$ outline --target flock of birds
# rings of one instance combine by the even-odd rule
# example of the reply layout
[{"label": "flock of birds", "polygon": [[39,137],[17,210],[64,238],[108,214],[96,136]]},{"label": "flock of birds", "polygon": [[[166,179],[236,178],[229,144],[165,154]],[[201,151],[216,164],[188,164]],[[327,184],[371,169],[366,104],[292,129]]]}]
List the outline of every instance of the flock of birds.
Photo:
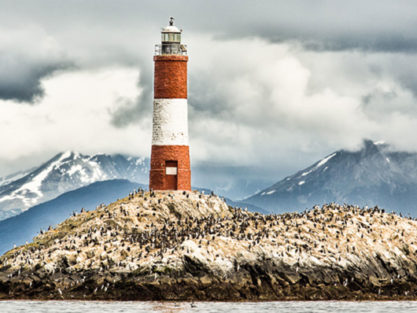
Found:
[{"label": "flock of birds", "polygon": [[[0,260],[0,267],[10,265],[13,270],[10,275],[19,275],[26,270],[41,268],[52,274],[65,268],[68,273],[94,269],[100,272],[128,272],[145,269],[158,275],[168,268],[174,271],[183,269],[185,256],[198,260],[214,271],[225,273],[237,271],[242,264],[267,258],[275,262],[283,262],[296,268],[336,264],[345,267],[352,265],[361,266],[361,262],[376,253],[395,266],[395,262],[404,258],[416,258],[417,246],[417,222],[410,218],[404,218],[377,208],[360,208],[355,206],[330,204],[297,213],[265,215],[227,206],[223,199],[213,194],[205,194],[194,191],[159,192],[145,191],[140,189],[109,205],[101,205],[92,211],[82,210],[54,228],[50,228],[35,238],[33,243],[15,248],[4,255]],[[398,271],[392,279],[397,279],[410,274],[398,264]]]}]

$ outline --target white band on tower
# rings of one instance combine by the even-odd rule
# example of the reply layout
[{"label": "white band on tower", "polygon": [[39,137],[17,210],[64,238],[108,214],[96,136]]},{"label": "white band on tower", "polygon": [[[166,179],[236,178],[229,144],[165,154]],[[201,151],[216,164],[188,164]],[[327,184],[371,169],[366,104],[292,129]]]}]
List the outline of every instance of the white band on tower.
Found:
[{"label": "white band on tower", "polygon": [[188,145],[188,110],[187,99],[154,99],[153,112],[153,124],[152,145]]}]

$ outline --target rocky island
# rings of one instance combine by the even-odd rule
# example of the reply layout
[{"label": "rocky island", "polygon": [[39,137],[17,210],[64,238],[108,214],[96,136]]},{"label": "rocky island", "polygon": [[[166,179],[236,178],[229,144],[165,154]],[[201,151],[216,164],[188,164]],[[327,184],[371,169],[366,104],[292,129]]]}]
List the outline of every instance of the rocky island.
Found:
[{"label": "rocky island", "polygon": [[147,192],[140,190],[109,205],[102,205],[91,211],[82,210],[57,226],[41,233],[31,243],[12,249],[0,258],[0,299],[88,299],[123,300],[218,300],[237,301],[260,300],[319,300],[336,299],[355,300],[378,299],[417,299],[417,222],[377,208],[359,208],[354,206],[330,204],[299,213],[272,215],[264,215],[230,207],[218,196],[192,192]]}]

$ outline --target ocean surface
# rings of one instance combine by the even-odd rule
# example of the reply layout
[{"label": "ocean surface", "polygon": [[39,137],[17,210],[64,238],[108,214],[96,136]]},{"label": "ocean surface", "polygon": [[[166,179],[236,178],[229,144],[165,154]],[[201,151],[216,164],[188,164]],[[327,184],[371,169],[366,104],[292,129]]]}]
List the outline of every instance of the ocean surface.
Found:
[{"label": "ocean surface", "polygon": [[125,312],[123,313],[144,312],[162,312],[166,313],[173,312],[200,312],[215,313],[219,312],[236,313],[259,313],[268,312],[291,313],[338,313],[351,312],[355,313],[370,312],[374,313],[379,312],[417,313],[417,302],[411,302],[407,301],[401,302],[397,301],[383,302],[338,302],[334,301],[312,302],[261,302],[239,303],[217,302],[118,302],[51,301],[0,301],[0,313],[17,313],[21,312],[42,313],[50,313],[54,312],[65,313],[104,313],[109,312],[114,313]]}]

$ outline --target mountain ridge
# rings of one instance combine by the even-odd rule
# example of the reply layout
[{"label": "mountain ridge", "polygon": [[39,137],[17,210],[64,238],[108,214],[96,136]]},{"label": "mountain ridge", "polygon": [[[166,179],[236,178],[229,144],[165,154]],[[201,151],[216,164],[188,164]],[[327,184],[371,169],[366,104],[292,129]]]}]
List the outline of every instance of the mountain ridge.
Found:
[{"label": "mountain ridge", "polygon": [[12,245],[20,245],[30,240],[35,236],[39,234],[40,230],[45,230],[50,226],[55,226],[73,214],[73,212],[80,211],[82,207],[85,210],[91,210],[95,208],[100,204],[114,202],[118,198],[122,197],[136,189],[146,187],[142,184],[118,179],[116,180],[99,181],[83,187],[64,193],[53,199],[37,205],[19,214],[0,221],[0,255],[14,246]]},{"label": "mountain ridge", "polygon": [[277,212],[333,202],[338,203],[350,203],[361,206],[378,206],[406,214],[410,213],[416,216],[417,192],[417,153],[394,151],[387,144],[365,140],[362,149],[357,151],[339,150],[330,154],[306,168],[286,177],[269,187],[243,200],[244,201]]},{"label": "mountain ridge", "polygon": [[[56,155],[38,167],[30,171],[25,171],[20,175],[9,175],[8,179],[2,179],[3,183],[0,186],[0,220],[16,215],[35,205],[52,199],[66,192],[88,185],[97,181],[102,181],[112,179],[127,179],[140,182],[145,181],[148,175],[148,166],[143,157],[135,157],[119,154],[108,155],[106,154],[98,154],[90,156],[71,151],[66,151]],[[13,180],[13,176],[18,179]]]}]

